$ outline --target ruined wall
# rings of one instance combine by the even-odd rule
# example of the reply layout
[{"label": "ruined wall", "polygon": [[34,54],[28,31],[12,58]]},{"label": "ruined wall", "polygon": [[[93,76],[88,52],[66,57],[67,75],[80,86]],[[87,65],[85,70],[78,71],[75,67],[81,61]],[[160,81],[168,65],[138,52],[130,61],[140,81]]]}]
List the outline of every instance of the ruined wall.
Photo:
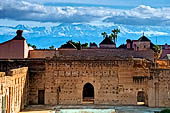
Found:
[{"label": "ruined wall", "polygon": [[162,60],[157,60],[157,67],[163,69],[165,69],[170,68],[170,60],[164,60],[160,59]]},{"label": "ruined wall", "polygon": [[137,95],[139,91],[143,91],[146,95],[145,102],[146,106],[148,104],[147,100],[148,79],[150,75],[149,70],[144,68],[143,65],[137,63],[137,61],[131,60],[121,60],[123,59],[115,60],[60,60],[55,59],[46,61],[45,66],[45,71],[38,72],[30,74],[30,91],[29,98],[30,104],[39,104],[39,90],[44,91],[44,104],[51,104],[49,105],[58,104],[86,104],[83,100],[83,88],[86,83],[92,84],[94,88],[94,104],[99,104],[122,105],[137,105]]},{"label": "ruined wall", "polygon": [[[29,70],[29,77],[28,79],[29,83],[27,92],[28,96],[27,99],[29,104],[45,104],[49,105],[64,104],[87,104],[87,101],[84,101],[83,96],[83,91],[85,84],[90,83],[94,88],[94,96],[93,103],[96,104],[119,105],[139,105],[138,96],[139,92],[142,92],[144,96],[143,104],[153,107],[169,107],[169,80],[170,70],[167,68],[161,68],[162,66],[155,70],[153,67],[154,65],[148,61],[137,58],[126,58],[114,57],[108,56],[110,57],[98,57],[94,58],[82,57],[58,57],[51,59],[33,59],[9,61],[11,63],[9,64],[5,61],[1,61],[0,64],[7,64],[7,66],[11,66],[16,65],[21,66],[21,64],[27,65]],[[9,84],[13,83],[14,86],[19,87],[15,85],[20,81],[20,79],[7,83]],[[14,88],[7,88],[6,95],[9,95],[10,90],[18,90]],[[3,75],[7,73],[1,73],[0,75],[2,75],[0,83],[4,83],[5,79],[4,79]],[[14,97],[10,96],[8,97]],[[13,94],[14,95],[18,94]]]},{"label": "ruined wall", "polygon": [[2,102],[3,97],[2,99],[3,95],[3,85],[2,85],[5,81],[4,77],[5,79],[4,75],[5,77],[5,72],[0,72],[0,112],[2,113],[2,107],[3,109]]},{"label": "ruined wall", "polygon": [[153,72],[151,73],[153,78],[154,79],[150,80],[149,84],[148,88],[149,86],[148,93],[149,97],[150,97],[148,101],[149,101],[149,106],[158,107],[170,107],[170,69],[156,69],[151,71]]},{"label": "ruined wall", "polygon": [[22,67],[24,68],[13,69],[5,73],[6,72],[1,72],[0,75],[0,112],[2,113],[6,111],[6,113],[17,113],[22,109],[28,104],[27,100],[28,88],[28,80],[27,76],[28,68],[26,67]]}]

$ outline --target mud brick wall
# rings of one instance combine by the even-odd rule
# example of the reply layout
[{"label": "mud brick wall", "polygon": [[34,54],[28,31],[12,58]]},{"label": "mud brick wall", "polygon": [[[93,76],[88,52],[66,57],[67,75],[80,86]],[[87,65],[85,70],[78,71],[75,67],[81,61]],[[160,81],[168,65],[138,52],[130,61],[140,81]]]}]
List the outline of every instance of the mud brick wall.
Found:
[{"label": "mud brick wall", "polygon": [[[4,106],[3,110],[4,109],[7,113],[13,112],[17,113],[18,112],[22,109],[23,109],[25,105],[28,105],[27,100],[28,88],[28,79],[27,77],[28,67],[21,67],[23,68],[13,69],[11,70],[5,73],[6,72],[0,72],[0,112],[2,112],[2,106]],[[3,102],[2,104],[2,100],[6,102]]]},{"label": "mud brick wall", "polygon": [[[153,69],[152,63],[148,61],[137,58],[123,58],[119,57],[107,56],[99,57],[90,59],[85,57],[74,57],[70,57],[66,55],[66,56],[43,59],[33,59],[21,60],[13,62],[15,64],[23,64],[28,66],[28,72],[29,76],[27,76],[27,97],[25,97],[24,105],[30,104],[43,104],[51,105],[64,104],[87,104],[83,99],[83,89],[86,84],[89,83],[93,86],[94,90],[94,104],[120,105],[137,105],[138,101],[138,93],[143,92],[145,97],[144,102],[146,106],[157,107],[169,107],[169,73],[169,69],[164,67],[164,68]],[[10,85],[12,84],[17,87],[15,89],[8,87],[3,90],[8,97],[11,89],[15,92],[19,92],[17,84],[20,79],[13,80],[13,82],[9,82],[12,79],[7,79],[10,80],[6,84]],[[3,72],[0,74],[2,83],[4,83],[7,77],[12,78],[13,75],[15,75],[15,71],[10,72],[6,73]],[[10,97],[18,98],[17,93]],[[38,95],[43,94],[43,98]],[[6,87],[3,85],[1,85],[1,87]],[[2,93],[0,97],[3,97]]]},{"label": "mud brick wall", "polygon": [[[61,104],[84,104],[83,99],[83,88],[86,83],[92,84],[94,88],[94,104],[98,104],[121,105],[137,105],[137,93],[140,91],[147,93],[148,79],[147,79],[150,75],[148,68],[144,69],[143,67],[134,67],[136,61],[126,60],[88,60],[60,60],[54,59],[52,60],[47,60],[45,64],[45,71],[38,72],[30,74],[30,94],[29,98],[30,104],[38,104],[38,91],[43,89],[45,93],[44,96],[44,104],[52,105]],[[146,77],[146,80],[140,82],[136,82],[133,80],[133,76]],[[147,105],[148,104],[147,97],[145,101]]]},{"label": "mud brick wall", "polygon": [[152,74],[153,78],[154,79],[150,81],[149,84],[149,88],[148,92],[149,96],[150,97],[148,101],[149,101],[149,106],[160,107],[170,107],[170,70],[168,69],[157,69],[152,71],[155,71]]},{"label": "mud brick wall", "polygon": [[3,83],[5,82],[5,78],[4,75],[5,77],[5,72],[0,72],[0,112],[2,112],[2,103],[3,89]]}]

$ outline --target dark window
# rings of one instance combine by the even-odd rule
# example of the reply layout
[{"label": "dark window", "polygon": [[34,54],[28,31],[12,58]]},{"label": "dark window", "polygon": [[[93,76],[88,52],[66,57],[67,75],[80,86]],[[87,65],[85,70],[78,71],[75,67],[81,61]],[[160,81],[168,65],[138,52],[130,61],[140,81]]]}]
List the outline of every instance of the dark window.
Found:
[{"label": "dark window", "polygon": [[38,90],[38,104],[44,104],[44,96],[45,90]]},{"label": "dark window", "polygon": [[143,91],[139,91],[137,97],[137,101],[140,102],[144,102],[144,92]]},{"label": "dark window", "polygon": [[83,88],[83,101],[94,101],[94,88],[92,84],[88,83],[86,83]]}]

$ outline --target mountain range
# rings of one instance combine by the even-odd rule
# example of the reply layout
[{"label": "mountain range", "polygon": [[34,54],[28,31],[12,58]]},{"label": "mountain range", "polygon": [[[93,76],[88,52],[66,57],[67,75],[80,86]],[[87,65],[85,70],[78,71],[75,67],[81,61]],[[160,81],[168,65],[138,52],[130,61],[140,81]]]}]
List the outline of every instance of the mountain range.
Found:
[{"label": "mountain range", "polygon": [[20,29],[24,31],[23,36],[27,39],[27,43],[33,44],[37,46],[39,48],[48,48],[52,45],[56,47],[60,47],[63,44],[70,40],[76,41],[80,41],[81,43],[90,42],[96,42],[98,45],[103,39],[103,38],[101,34],[103,32],[111,33],[112,29],[118,28],[120,29],[120,33],[118,34],[117,47],[121,44],[126,43],[126,39],[131,39],[136,40],[141,37],[143,33],[154,43],[157,44],[161,44],[170,43],[169,36],[170,38],[170,26],[166,26],[163,28],[160,26],[141,26],[121,25],[116,24],[114,25],[100,25],[82,24],[67,23],[63,24],[59,24],[58,26],[28,26],[24,25],[10,26],[0,26],[0,43],[4,42],[13,38],[16,34],[16,30]]}]

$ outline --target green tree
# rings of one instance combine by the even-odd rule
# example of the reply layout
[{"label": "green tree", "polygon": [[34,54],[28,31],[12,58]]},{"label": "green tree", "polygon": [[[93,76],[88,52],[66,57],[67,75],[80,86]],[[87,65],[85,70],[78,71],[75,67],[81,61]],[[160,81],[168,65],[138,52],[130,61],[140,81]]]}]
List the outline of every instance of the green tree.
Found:
[{"label": "green tree", "polygon": [[[83,48],[88,48],[88,43],[81,44],[79,40],[79,42],[75,42],[71,40],[70,40],[67,42],[65,43],[70,43],[71,44],[78,50],[82,49]],[[61,44],[61,46],[62,46],[62,45]]]},{"label": "green tree", "polygon": [[32,45],[32,48],[35,49],[36,49],[36,45]]},{"label": "green tree", "polygon": [[170,113],[170,109],[165,109],[160,112],[161,113]]},{"label": "green tree", "polygon": [[119,32],[120,34],[120,29],[113,29],[111,34],[109,35],[105,32],[104,32],[100,34],[104,37],[103,38],[109,37],[108,38],[114,41],[115,44],[117,40],[117,36]]},{"label": "green tree", "polygon": [[49,50],[54,50],[55,48],[53,45],[49,47],[51,49]]},{"label": "green tree", "polygon": [[104,37],[102,38],[106,38],[108,36],[106,32],[104,32],[100,34]]},{"label": "green tree", "polygon": [[32,46],[29,42],[28,45],[28,47],[31,47]]},{"label": "green tree", "polygon": [[88,43],[83,43],[85,44],[81,44],[82,48],[88,48]]},{"label": "green tree", "polygon": [[154,59],[155,67],[156,69],[156,64],[158,59],[159,59],[162,52],[162,50],[161,46],[155,45],[153,46],[154,54]]},{"label": "green tree", "polygon": [[111,33],[108,38],[111,40],[113,40],[113,36],[114,37],[113,33]]},{"label": "green tree", "polygon": [[71,43],[73,45],[79,50],[81,49],[81,45],[79,40],[79,42],[75,42],[71,40],[67,42]]},{"label": "green tree", "polygon": [[81,50],[82,47],[80,41],[77,43],[76,42],[77,46],[76,46],[78,50]]},{"label": "green tree", "polygon": [[160,56],[162,52],[162,50],[161,46],[157,45],[155,45],[154,44],[153,49],[155,53],[155,58],[157,58],[157,60]]},{"label": "green tree", "polygon": [[113,29],[111,35],[111,37],[114,42],[115,44],[117,40],[117,36],[119,32],[120,34],[120,29]]}]

